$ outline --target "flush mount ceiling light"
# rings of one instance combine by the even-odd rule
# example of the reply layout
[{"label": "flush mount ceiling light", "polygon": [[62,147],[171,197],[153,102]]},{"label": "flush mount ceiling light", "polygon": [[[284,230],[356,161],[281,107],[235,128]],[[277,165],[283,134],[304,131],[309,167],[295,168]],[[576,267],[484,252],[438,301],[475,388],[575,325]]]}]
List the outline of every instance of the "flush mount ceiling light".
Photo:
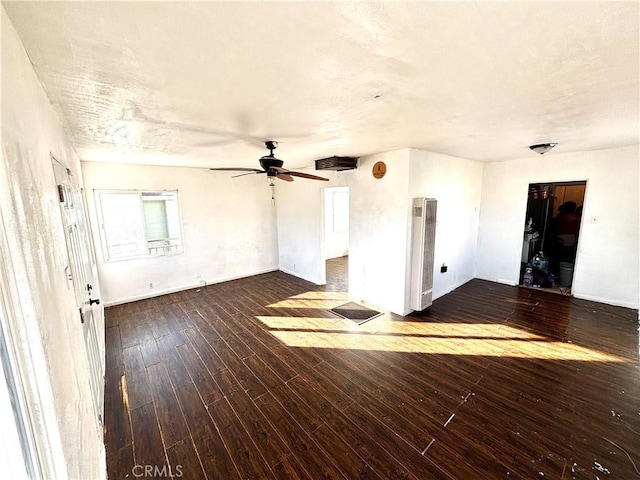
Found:
[{"label": "flush mount ceiling light", "polygon": [[556,143],[543,143],[545,144],[541,144],[531,145],[529,148],[533,151],[540,154],[543,154],[547,152],[557,145]]}]

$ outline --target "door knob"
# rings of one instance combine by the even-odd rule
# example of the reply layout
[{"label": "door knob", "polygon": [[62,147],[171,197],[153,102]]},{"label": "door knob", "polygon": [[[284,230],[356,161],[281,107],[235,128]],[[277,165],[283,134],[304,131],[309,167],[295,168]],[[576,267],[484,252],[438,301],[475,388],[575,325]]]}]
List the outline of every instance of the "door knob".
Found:
[{"label": "door knob", "polygon": [[91,299],[91,297],[89,300],[89,304],[90,306],[94,304],[100,305],[98,304],[100,304],[100,300],[98,299]]}]

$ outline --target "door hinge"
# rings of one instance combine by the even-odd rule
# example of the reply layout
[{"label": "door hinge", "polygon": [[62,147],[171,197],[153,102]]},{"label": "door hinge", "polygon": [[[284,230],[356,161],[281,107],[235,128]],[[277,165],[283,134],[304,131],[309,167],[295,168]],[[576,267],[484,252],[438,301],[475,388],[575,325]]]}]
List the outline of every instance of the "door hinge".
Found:
[{"label": "door hinge", "polygon": [[65,202],[64,193],[64,189],[63,185],[59,184],[57,186],[59,201],[60,203],[64,203]]},{"label": "door hinge", "polygon": [[84,324],[85,320],[84,315],[84,313],[81,307],[79,310],[79,311],[81,323]]}]

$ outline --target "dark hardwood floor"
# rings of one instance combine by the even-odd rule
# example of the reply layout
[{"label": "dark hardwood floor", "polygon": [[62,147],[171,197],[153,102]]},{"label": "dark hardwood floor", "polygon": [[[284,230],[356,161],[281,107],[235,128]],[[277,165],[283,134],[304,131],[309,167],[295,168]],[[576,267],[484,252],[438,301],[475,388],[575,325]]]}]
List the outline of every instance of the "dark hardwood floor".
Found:
[{"label": "dark hardwood floor", "polygon": [[345,259],[329,261],[326,288],[277,272],[108,308],[106,337],[107,361],[105,408],[105,437],[109,478],[258,479],[326,479],[496,479],[500,478],[625,479],[640,478],[640,378],[637,312],[537,291],[474,280],[438,300],[425,312],[403,318],[388,314],[358,326],[327,311],[346,301]]}]

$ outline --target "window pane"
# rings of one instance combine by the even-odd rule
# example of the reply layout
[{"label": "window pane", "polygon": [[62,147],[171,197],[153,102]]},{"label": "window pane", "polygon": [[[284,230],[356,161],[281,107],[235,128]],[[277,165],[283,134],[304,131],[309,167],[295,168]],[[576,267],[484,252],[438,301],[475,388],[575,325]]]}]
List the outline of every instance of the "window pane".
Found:
[{"label": "window pane", "polygon": [[140,203],[140,195],[136,193],[100,193],[100,202],[102,210],[103,229],[108,259],[114,259],[147,254],[143,221]]},{"label": "window pane", "polygon": [[147,241],[161,240],[169,237],[167,221],[167,217],[165,205],[165,201],[157,200],[143,201],[143,206],[145,221],[145,228]]},{"label": "window pane", "polygon": [[183,251],[182,247],[180,223],[178,208],[177,192],[142,192],[144,216],[145,214],[145,227],[148,253],[152,255],[171,253],[178,253]]}]

